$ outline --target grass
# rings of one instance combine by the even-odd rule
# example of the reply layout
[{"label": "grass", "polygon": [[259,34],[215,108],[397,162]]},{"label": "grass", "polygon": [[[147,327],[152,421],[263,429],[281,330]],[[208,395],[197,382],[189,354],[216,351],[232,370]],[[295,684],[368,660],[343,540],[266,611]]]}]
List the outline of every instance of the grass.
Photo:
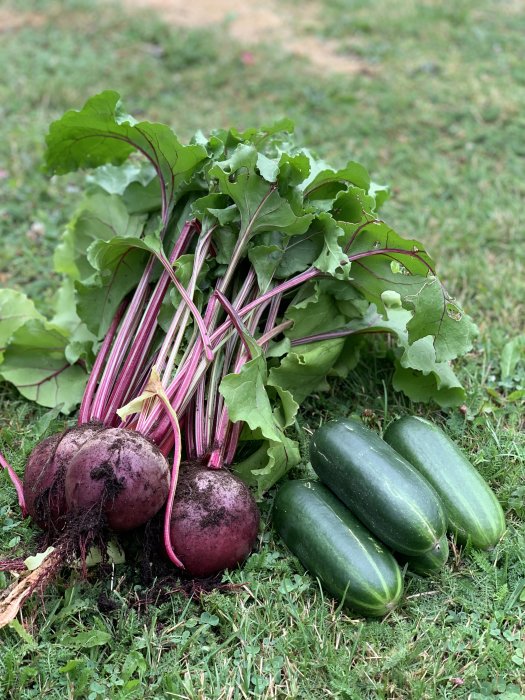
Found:
[{"label": "grass", "polygon": [[[53,247],[78,198],[81,178],[48,179],[40,169],[47,125],[66,109],[79,107],[89,95],[108,87],[119,89],[130,112],[171,123],[182,138],[219,125],[242,127],[288,115],[296,121],[299,139],[336,163],[352,157],[365,164],[377,180],[391,183],[395,191],[383,214],[399,231],[430,244],[445,282],[481,326],[475,350],[458,367],[468,391],[467,413],[442,414],[433,407],[416,406],[387,389],[392,370],[385,349],[324,395],[310,398],[300,419],[303,443],[321,419],[356,412],[376,428],[400,414],[416,410],[443,424],[495,488],[506,510],[510,530],[492,553],[456,552],[442,574],[430,581],[406,575],[406,602],[384,622],[356,620],[337,607],[273,536],[269,520],[269,503],[264,504],[260,548],[242,570],[224,576],[234,590],[213,592],[191,602],[179,592],[143,607],[147,590],[131,557],[126,566],[90,574],[87,581],[68,573],[26,607],[19,622],[1,632],[0,696],[8,698],[178,698],[213,700],[232,698],[365,699],[501,698],[516,700],[524,695],[525,543],[523,406],[511,393],[525,389],[525,368],[519,363],[510,378],[501,377],[500,356],[505,343],[522,330],[525,300],[523,181],[525,85],[519,49],[525,27],[525,12],[517,2],[482,0],[443,4],[435,0],[370,3],[359,0],[316,3],[322,10],[312,32],[338,42],[341,52],[359,57],[367,70],[352,76],[320,74],[303,59],[287,56],[281,46],[258,46],[250,63],[243,62],[243,50],[216,31],[177,31],[151,16],[131,16],[105,2],[94,9],[88,0],[4,2],[2,11],[26,17],[17,29],[1,34],[0,62],[8,68],[0,85],[0,186],[1,284],[26,290],[45,306],[57,282],[50,271]],[[0,445],[19,471],[36,440],[65,423],[20,399],[6,384],[0,386]],[[21,555],[34,528],[20,520],[12,489],[5,478],[0,489],[0,550],[3,556]],[[0,573],[0,588],[7,584],[7,575]],[[309,474],[306,463],[295,475]]]}]

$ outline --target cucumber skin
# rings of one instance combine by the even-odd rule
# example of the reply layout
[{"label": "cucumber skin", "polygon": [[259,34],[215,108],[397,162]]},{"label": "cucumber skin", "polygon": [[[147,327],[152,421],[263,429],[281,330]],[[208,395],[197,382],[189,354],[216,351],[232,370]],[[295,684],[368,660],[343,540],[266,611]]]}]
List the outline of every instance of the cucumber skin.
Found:
[{"label": "cucumber skin", "polygon": [[403,456],[429,481],[440,496],[448,523],[448,528],[460,544],[466,544],[468,540],[476,548],[487,549],[492,547],[500,540],[506,529],[504,512],[495,495],[479,473],[462,452],[439,427],[422,418],[411,416],[406,416],[392,423],[385,432],[384,439]]},{"label": "cucumber skin", "polygon": [[393,609],[399,601],[404,591],[401,570],[394,558],[325,486],[318,482],[306,481],[289,481],[282,486],[274,500],[272,513],[274,526],[292,553],[296,555],[306,569],[319,578],[326,591],[339,600],[344,599],[344,606],[366,616],[381,617]]},{"label": "cucumber skin", "polygon": [[339,420],[326,423],[313,434],[310,445],[310,461],[319,477],[367,527],[383,542],[397,552],[411,556],[417,556],[434,548],[446,531],[446,521],[438,495],[417,470],[388,445],[374,432],[356,420]]},{"label": "cucumber skin", "polygon": [[399,555],[396,557],[401,564],[406,564],[409,570],[423,576],[429,576],[437,572],[443,568],[449,557],[449,547],[446,535],[444,535],[439,541],[438,545],[428,552],[418,556],[414,557]]}]

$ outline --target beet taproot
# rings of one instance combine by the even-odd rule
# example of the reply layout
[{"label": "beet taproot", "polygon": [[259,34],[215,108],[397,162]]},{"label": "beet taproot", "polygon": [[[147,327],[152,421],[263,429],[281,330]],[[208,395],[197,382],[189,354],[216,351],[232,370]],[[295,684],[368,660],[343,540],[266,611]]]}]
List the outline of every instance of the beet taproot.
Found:
[{"label": "beet taproot", "polygon": [[98,423],[89,423],[75,426],[60,433],[54,434],[37,444],[29,456],[24,473],[23,486],[25,500],[28,513],[42,529],[60,531],[65,525],[65,518],[67,511],[64,483],[67,466],[82,445],[104,427]]},{"label": "beet taproot", "polygon": [[69,464],[65,477],[65,496],[68,509],[73,518],[89,512],[100,517],[109,528],[116,531],[125,531],[133,529],[145,523],[157,513],[165,503],[169,489],[169,467],[160,450],[149,440],[133,430],[118,428],[107,428],[91,438],[77,451]]},{"label": "beet taproot", "polygon": [[239,479],[223,468],[219,470],[196,465],[183,465],[180,472],[170,525],[170,535],[173,548],[184,565],[186,573],[195,577],[208,577],[223,570],[237,567],[249,554],[255,545],[260,517],[257,505],[247,486]]},{"label": "beet taproot", "polygon": [[60,499],[52,488],[56,480],[57,468],[54,460],[56,447],[60,440],[61,434],[53,434],[37,444],[29,456],[25,468],[23,482],[23,488],[27,512],[36,523],[43,529],[47,529],[49,521],[56,522],[65,512]]}]

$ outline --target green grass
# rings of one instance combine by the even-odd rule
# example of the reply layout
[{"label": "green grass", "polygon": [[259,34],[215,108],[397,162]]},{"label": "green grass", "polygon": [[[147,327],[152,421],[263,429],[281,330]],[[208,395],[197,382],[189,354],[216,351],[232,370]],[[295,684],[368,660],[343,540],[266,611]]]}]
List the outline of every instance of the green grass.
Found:
[{"label": "green grass", "polygon": [[[0,86],[0,171],[1,284],[25,289],[45,306],[57,282],[50,271],[53,247],[78,198],[81,177],[50,179],[40,170],[48,122],[105,87],[119,90],[130,113],[171,123],[182,138],[219,125],[243,127],[288,115],[296,121],[299,140],[337,163],[352,157],[366,165],[376,180],[391,183],[395,192],[383,215],[397,229],[430,245],[444,280],[478,323],[482,332],[473,352],[459,363],[459,373],[468,390],[467,415],[417,406],[385,389],[392,373],[386,348],[378,344],[379,357],[363,362],[348,379],[333,383],[329,393],[309,399],[300,419],[303,443],[321,419],[356,412],[377,428],[398,414],[419,411],[443,424],[495,488],[507,512],[510,531],[492,553],[456,552],[442,574],[430,582],[406,575],[406,602],[384,622],[356,620],[336,607],[274,537],[269,521],[269,502],[264,504],[260,547],[243,569],[224,577],[236,587],[190,601],[179,592],[145,607],[139,603],[147,594],[134,561],[101,575],[92,570],[86,582],[68,573],[26,606],[19,624],[1,631],[0,698],[186,698],[411,699],[499,697],[514,700],[524,695],[525,543],[523,404],[508,398],[525,387],[523,363],[504,381],[498,368],[503,344],[523,330],[525,288],[523,231],[525,84],[521,52],[525,12],[517,2],[482,0],[453,3],[380,0],[372,6],[362,0],[319,1],[320,19],[310,31],[338,42],[341,52],[359,57],[367,69],[358,75],[322,75],[300,58],[287,56],[279,46],[258,46],[251,65],[242,62],[242,49],[219,32],[174,30],[150,16],[131,17],[103,2],[95,11],[88,0],[13,0],[2,5],[33,21],[1,35],[0,62],[5,68]],[[18,398],[8,385],[0,386],[0,447],[19,471],[36,440],[64,423]],[[21,555],[36,531],[20,519],[12,488],[2,475],[0,494],[0,551],[3,557]],[[0,588],[7,584],[7,575],[0,573]],[[306,464],[295,475],[310,474]]]}]

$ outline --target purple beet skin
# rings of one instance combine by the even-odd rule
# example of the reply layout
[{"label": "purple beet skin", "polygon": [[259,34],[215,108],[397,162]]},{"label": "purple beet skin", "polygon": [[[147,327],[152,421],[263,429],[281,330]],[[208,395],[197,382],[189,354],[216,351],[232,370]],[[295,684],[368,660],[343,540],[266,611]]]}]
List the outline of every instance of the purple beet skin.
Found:
[{"label": "purple beet skin", "polygon": [[60,530],[64,528],[67,509],[64,486],[65,474],[70,461],[83,444],[103,428],[100,424],[91,423],[75,426],[60,433],[54,434],[37,444],[29,456],[24,473],[23,487],[28,512],[38,525],[45,530]]},{"label": "purple beet skin", "polygon": [[171,521],[170,533],[173,549],[184,565],[186,572],[194,577],[206,577],[239,565],[253,549],[257,537],[259,521],[259,511],[250,491],[244,483],[224,469],[216,470],[198,466],[183,466],[179,478]]},{"label": "purple beet skin", "polygon": [[169,467],[164,457],[154,444],[137,432],[119,428],[108,428],[98,433],[81,447],[70,462],[65,479],[65,493],[67,505],[73,515],[99,511],[110,528],[116,531],[130,530],[143,524],[153,517],[163,506],[167,498],[169,487]]}]

